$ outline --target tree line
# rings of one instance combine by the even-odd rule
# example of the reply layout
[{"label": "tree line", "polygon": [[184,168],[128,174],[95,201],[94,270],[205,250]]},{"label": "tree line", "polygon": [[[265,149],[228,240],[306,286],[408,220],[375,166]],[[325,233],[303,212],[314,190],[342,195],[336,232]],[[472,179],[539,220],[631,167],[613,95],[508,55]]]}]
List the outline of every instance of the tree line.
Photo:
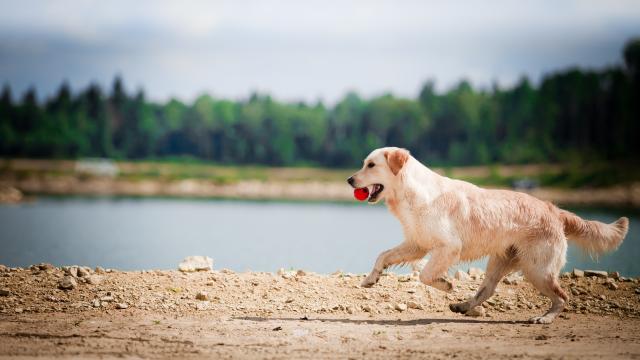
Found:
[{"label": "tree line", "polygon": [[548,74],[536,86],[525,78],[509,88],[475,89],[465,80],[443,93],[436,92],[433,82],[426,82],[416,99],[399,98],[389,94],[366,100],[351,92],[334,105],[279,102],[264,94],[253,94],[246,100],[234,101],[202,95],[189,105],[175,99],[163,103],[148,101],[143,91],[128,94],[121,78],[117,77],[108,93],[95,84],[76,93],[64,82],[55,96],[40,101],[32,87],[19,99],[15,99],[9,86],[5,85],[0,96],[0,156],[50,158],[105,157],[121,159],[156,159],[188,156],[213,162],[235,164],[357,166],[371,149],[388,145],[408,148],[416,157],[431,165],[464,165],[475,164],[580,161],[633,161],[640,158],[640,108],[640,39],[630,41],[623,50],[624,63],[598,70],[570,69]]}]

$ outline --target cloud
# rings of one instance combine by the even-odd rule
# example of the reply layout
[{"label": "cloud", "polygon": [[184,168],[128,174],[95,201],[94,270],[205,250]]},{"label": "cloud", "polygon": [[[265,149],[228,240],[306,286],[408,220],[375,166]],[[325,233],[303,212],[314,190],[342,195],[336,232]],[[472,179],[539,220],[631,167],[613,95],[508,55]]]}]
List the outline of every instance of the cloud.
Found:
[{"label": "cloud", "polygon": [[546,72],[569,66],[603,67],[620,60],[620,49],[629,37],[640,34],[640,7],[633,1],[546,1],[530,2],[498,1],[447,2],[431,1],[217,1],[47,1],[25,0],[4,3],[0,12],[0,81],[7,81],[21,91],[33,83],[43,93],[52,93],[64,78],[77,87],[96,81],[106,85],[116,73],[121,73],[132,87],[144,87],[152,98],[161,99],[176,95],[189,100],[204,91],[227,97],[243,97],[253,90],[265,90],[283,99],[334,100],[353,88],[367,96],[387,91],[413,97],[425,79],[435,79],[441,88],[450,87],[463,77],[486,87],[494,81],[507,85],[525,74],[536,80]]}]

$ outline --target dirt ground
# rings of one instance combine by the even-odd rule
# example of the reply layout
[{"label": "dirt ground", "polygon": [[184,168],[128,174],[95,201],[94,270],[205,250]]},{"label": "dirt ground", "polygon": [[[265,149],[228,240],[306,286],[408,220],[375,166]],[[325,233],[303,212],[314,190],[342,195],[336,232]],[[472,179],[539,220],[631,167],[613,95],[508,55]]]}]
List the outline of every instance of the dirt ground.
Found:
[{"label": "dirt ground", "polygon": [[525,322],[528,318],[542,313],[550,304],[523,279],[513,276],[499,285],[497,293],[474,318],[448,311],[448,304],[471,295],[481,282],[482,274],[474,274],[470,279],[456,280],[454,292],[447,294],[422,285],[414,276],[389,273],[374,288],[366,289],[359,287],[362,275],[340,273],[325,275],[293,271],[236,273],[228,270],[187,273],[176,271],[148,271],[128,272],[82,268],[56,268],[46,263],[26,269],[0,267],[0,358],[383,358],[483,359],[510,358],[570,359],[613,358],[640,358],[640,291],[638,279],[621,278],[615,274],[564,276],[561,285],[572,296],[567,309],[552,325],[535,325]]}]

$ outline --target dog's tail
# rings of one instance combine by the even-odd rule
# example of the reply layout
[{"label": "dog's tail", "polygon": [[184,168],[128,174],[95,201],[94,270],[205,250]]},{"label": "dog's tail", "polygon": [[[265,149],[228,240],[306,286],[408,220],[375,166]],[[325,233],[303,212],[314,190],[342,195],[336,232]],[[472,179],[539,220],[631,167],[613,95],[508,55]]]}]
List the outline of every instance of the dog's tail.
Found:
[{"label": "dog's tail", "polygon": [[568,239],[572,241],[587,251],[590,255],[595,255],[616,249],[622,242],[628,231],[629,221],[627,217],[622,217],[613,223],[607,224],[602,222],[585,220],[573,213],[565,210],[560,210],[560,217],[564,225],[564,232]]}]

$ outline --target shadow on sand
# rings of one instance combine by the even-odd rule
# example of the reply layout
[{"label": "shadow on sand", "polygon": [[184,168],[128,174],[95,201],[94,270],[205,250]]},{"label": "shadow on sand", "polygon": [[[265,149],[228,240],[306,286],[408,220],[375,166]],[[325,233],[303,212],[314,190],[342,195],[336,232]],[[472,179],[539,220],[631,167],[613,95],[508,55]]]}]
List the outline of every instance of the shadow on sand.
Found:
[{"label": "shadow on sand", "polygon": [[456,318],[431,318],[404,320],[398,319],[394,320],[353,319],[319,318],[310,318],[305,316],[300,318],[286,317],[276,317],[272,318],[266,317],[236,317],[233,319],[259,322],[274,321],[310,321],[333,322],[340,323],[363,324],[388,325],[399,326],[405,326],[454,323],[461,324],[529,324],[525,321],[486,320],[478,319]]}]

